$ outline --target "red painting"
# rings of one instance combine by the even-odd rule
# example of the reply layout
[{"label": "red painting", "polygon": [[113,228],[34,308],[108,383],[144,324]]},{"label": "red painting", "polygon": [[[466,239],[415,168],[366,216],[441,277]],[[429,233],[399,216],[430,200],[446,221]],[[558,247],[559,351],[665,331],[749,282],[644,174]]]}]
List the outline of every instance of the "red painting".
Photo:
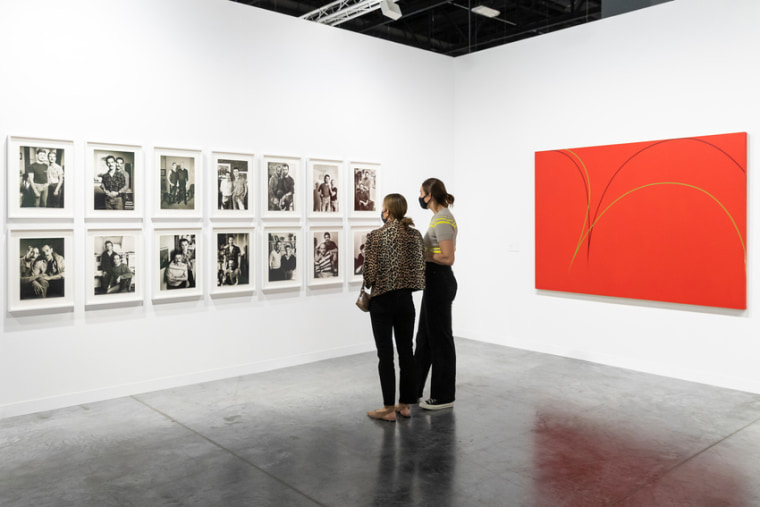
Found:
[{"label": "red painting", "polygon": [[747,133],[728,134],[592,147],[536,152],[535,161],[536,289],[550,290],[738,309],[746,309],[746,205]]}]

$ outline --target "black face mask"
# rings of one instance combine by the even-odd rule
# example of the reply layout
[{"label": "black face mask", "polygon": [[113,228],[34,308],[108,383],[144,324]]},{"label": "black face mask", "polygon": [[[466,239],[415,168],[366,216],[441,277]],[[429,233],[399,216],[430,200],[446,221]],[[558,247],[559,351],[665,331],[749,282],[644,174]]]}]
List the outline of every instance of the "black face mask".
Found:
[{"label": "black face mask", "polygon": [[384,224],[388,222],[389,217],[385,217],[383,216],[384,214],[385,213],[381,212],[381,219]]},{"label": "black face mask", "polygon": [[425,197],[418,197],[419,203],[422,209],[428,209],[428,205],[425,201]]}]

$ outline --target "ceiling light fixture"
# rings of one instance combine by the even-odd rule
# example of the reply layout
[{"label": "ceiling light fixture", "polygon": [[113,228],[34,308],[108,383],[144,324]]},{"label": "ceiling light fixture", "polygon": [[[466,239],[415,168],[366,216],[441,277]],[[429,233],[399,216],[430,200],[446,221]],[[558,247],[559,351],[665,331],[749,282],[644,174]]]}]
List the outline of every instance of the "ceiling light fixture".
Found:
[{"label": "ceiling light fixture", "polygon": [[479,5],[471,9],[474,13],[490,18],[496,18],[500,13],[500,11],[494,9],[483,5]]},{"label": "ceiling light fixture", "polygon": [[402,15],[401,9],[395,2],[398,0],[381,0],[380,5],[381,11],[383,15],[389,18],[394,20],[398,20]]},{"label": "ceiling light fixture", "polygon": [[400,9],[394,2],[398,0],[337,0],[301,16],[299,18],[332,26],[336,26],[368,13],[381,9],[384,15],[394,20],[399,19],[402,14]]}]

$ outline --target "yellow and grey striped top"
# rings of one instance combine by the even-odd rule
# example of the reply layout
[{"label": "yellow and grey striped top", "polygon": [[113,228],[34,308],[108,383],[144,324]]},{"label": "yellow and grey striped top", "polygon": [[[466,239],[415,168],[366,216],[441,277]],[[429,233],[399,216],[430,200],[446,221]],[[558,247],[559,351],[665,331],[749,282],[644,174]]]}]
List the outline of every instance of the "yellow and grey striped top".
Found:
[{"label": "yellow and grey striped top", "polygon": [[427,231],[424,237],[424,244],[426,252],[441,253],[440,245],[440,241],[453,240],[456,249],[457,223],[449,208],[443,207],[432,218]]}]

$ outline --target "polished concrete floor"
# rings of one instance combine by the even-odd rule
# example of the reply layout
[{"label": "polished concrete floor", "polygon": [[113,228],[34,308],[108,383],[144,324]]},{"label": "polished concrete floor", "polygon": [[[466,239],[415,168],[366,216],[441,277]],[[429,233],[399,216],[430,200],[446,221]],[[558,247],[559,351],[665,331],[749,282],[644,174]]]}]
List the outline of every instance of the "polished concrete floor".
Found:
[{"label": "polished concrete floor", "polygon": [[0,506],[390,506],[394,505],[467,506],[760,506],[760,396],[680,381],[580,361],[458,339],[458,397],[455,408],[431,413],[415,408],[411,418],[392,423],[370,420],[365,412],[382,405],[374,355],[368,353],[281,370],[30,415],[0,420]]}]

